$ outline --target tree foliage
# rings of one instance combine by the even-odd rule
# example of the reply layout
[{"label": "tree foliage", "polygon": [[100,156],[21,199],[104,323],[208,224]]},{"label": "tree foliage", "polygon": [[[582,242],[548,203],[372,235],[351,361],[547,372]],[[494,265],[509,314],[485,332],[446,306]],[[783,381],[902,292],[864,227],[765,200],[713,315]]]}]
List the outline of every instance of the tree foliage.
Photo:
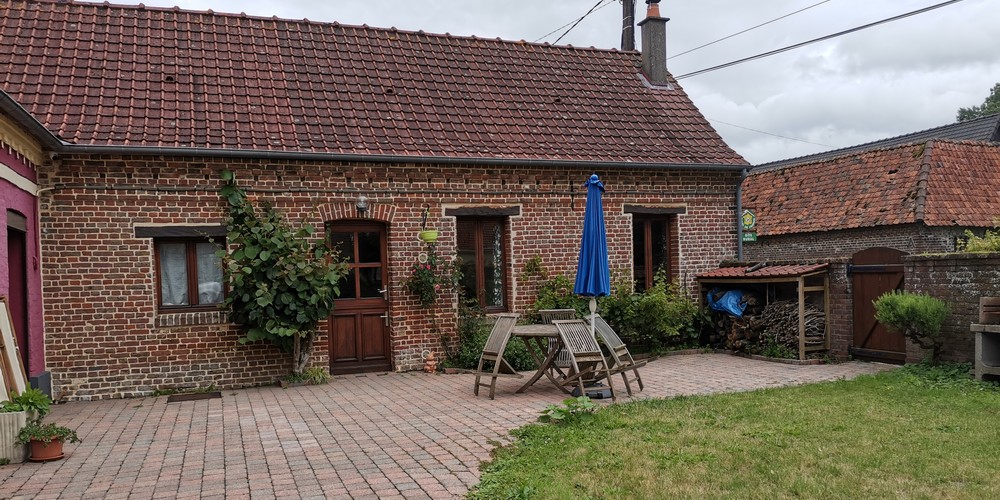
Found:
[{"label": "tree foliage", "polygon": [[940,300],[925,294],[918,294],[902,291],[895,291],[884,294],[874,301],[876,312],[876,320],[890,329],[902,333],[922,348],[929,350],[929,362],[933,364],[938,362],[943,345],[943,339],[941,335],[941,327],[949,312],[947,304]]},{"label": "tree foliage", "polygon": [[957,121],[961,122],[978,118],[997,113],[1000,113],[1000,83],[998,83],[990,90],[990,95],[984,101],[982,105],[965,108],[959,108],[957,115]]},{"label": "tree foliage", "polygon": [[244,336],[239,339],[242,344],[267,339],[293,355],[293,373],[301,374],[311,356],[317,325],[332,312],[335,298],[340,294],[338,283],[349,271],[337,254],[316,237],[314,228],[307,223],[296,229],[292,228],[281,213],[267,203],[254,204],[236,184],[233,172],[225,171],[222,175],[224,183],[220,193],[228,201],[227,241],[230,251],[220,251],[229,290],[224,302],[230,313],[230,319],[241,326]]}]

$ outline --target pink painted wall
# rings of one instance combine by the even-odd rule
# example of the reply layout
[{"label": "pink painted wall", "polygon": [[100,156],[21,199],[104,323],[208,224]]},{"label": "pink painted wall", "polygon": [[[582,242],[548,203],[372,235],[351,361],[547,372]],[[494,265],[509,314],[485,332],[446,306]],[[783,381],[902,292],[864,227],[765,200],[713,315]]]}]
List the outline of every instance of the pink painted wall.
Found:
[{"label": "pink painted wall", "polygon": [[[22,190],[5,179],[0,178],[0,245],[0,295],[9,296],[10,273],[7,267],[7,210],[14,210],[27,218],[27,280],[28,296],[29,376],[37,375],[45,370],[44,340],[41,284],[37,205],[35,196]],[[34,166],[20,155],[13,151],[5,144],[0,143],[0,162],[9,167],[27,180],[34,182],[35,178]]]}]

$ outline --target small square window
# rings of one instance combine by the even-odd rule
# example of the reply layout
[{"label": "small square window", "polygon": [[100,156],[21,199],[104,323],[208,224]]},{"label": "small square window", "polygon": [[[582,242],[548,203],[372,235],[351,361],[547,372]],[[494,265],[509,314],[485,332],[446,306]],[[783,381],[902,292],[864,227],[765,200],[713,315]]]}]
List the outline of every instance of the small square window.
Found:
[{"label": "small square window", "polygon": [[179,310],[215,309],[225,298],[225,289],[220,257],[215,254],[221,248],[219,243],[202,238],[162,238],[155,240],[155,255],[157,272],[158,304],[161,310]]}]

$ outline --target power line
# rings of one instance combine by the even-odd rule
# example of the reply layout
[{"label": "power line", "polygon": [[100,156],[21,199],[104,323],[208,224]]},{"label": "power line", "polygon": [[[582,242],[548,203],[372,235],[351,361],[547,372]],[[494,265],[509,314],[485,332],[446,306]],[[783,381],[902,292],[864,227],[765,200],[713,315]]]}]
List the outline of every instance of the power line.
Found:
[{"label": "power line", "polygon": [[815,7],[830,1],[831,0],[825,0],[795,11],[777,18],[768,21],[716,40],[668,57],[670,59],[692,52],[739,35],[753,30],[804,11]]},{"label": "power line", "polygon": [[963,1],[964,0],[950,0],[944,2],[896,16],[839,32],[774,50],[727,63],[704,69],[682,75],[675,77],[676,81],[682,79],[721,69],[784,52],[817,42],[823,41],[866,29],[872,27],[901,19],[926,12],[949,5]]},{"label": "power line", "polygon": [[718,120],[706,117],[710,121],[719,123],[738,128],[771,136],[794,141],[820,146],[831,148],[835,148],[837,147],[828,145],[785,136],[773,133],[755,129]]},{"label": "power line", "polygon": [[[533,41],[534,44],[569,26],[573,25],[570,30],[590,14],[607,6],[614,2],[616,0],[600,0],[597,5],[604,1],[608,2],[598,7],[596,5],[584,15],[557,28]],[[569,30],[560,37],[561,39]]]},{"label": "power line", "polygon": [[600,4],[606,1],[611,2],[608,0],[598,0],[598,2],[594,4],[588,12],[581,17],[568,29],[558,38],[552,44],[558,44],[558,42],[577,26],[581,21],[587,17],[597,9]]}]

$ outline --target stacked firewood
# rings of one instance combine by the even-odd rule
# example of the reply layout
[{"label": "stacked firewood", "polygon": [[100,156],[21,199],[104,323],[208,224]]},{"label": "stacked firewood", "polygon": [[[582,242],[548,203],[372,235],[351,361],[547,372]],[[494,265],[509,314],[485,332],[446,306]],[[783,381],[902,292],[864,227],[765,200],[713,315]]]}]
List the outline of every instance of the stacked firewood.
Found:
[{"label": "stacked firewood", "polygon": [[[793,353],[798,353],[799,310],[797,301],[790,300],[773,302],[763,307],[758,306],[756,301],[752,295],[747,297],[749,302],[742,318],[737,318],[723,314],[716,314],[717,346],[733,351],[760,354],[769,346],[783,346]],[[811,305],[807,305],[805,311],[805,329],[807,346],[824,342],[825,328],[824,312]]]}]

